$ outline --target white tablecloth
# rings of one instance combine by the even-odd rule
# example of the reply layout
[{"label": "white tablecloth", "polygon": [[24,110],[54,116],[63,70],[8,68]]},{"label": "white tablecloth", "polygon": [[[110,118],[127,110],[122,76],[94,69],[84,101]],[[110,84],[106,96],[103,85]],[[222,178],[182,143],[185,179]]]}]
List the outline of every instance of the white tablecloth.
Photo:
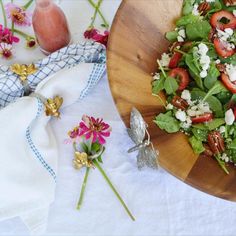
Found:
[{"label": "white tablecloth", "polygon": [[[135,154],[127,154],[127,150],[132,144],[125,131],[125,127],[120,119],[113,102],[108,85],[107,78],[104,78],[89,96],[81,102],[62,111],[62,119],[54,122],[53,126],[60,146],[59,172],[55,203],[52,205],[49,217],[48,228],[46,235],[107,235],[112,236],[137,235],[235,235],[236,225],[236,207],[234,203],[213,197],[194,189],[171,176],[163,170],[156,171],[150,170],[138,171],[136,167]],[[104,156],[104,168],[130,208],[137,220],[133,223],[129,218],[97,170],[93,170],[90,174],[85,195],[84,204],[79,212],[75,209],[84,175],[84,170],[79,172],[74,170],[71,164],[73,156],[72,147],[66,143],[67,131],[79,121],[83,113],[85,114],[102,117],[112,125],[113,129],[112,135],[108,142],[107,150]],[[89,19],[93,12],[86,0],[63,0],[61,4],[68,17],[74,41],[82,40],[82,33],[89,23]],[[0,235],[28,235],[27,229],[19,219],[15,218],[4,222],[0,222]],[[10,64],[14,61],[26,63],[44,57],[38,49],[28,52],[17,46],[15,59],[6,63]],[[102,9],[107,18],[111,21],[119,5],[120,0],[105,0]]]}]

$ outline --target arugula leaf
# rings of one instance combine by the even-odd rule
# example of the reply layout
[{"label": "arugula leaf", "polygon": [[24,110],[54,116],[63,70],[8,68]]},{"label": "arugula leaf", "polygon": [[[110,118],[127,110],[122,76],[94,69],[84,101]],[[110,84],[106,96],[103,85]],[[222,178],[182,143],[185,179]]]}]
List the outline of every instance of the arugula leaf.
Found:
[{"label": "arugula leaf", "polygon": [[174,133],[179,131],[180,127],[180,125],[177,119],[172,116],[172,112],[171,111],[166,113],[161,113],[155,118],[154,123],[156,123],[160,129],[164,130],[169,133]]},{"label": "arugula leaf", "polygon": [[208,75],[207,76],[204,80],[204,86],[208,89],[212,88],[212,87],[215,83],[216,82],[218,77],[220,76],[220,72],[219,71],[216,67],[215,64],[212,63],[208,71]]},{"label": "arugula leaf", "polygon": [[234,139],[228,147],[229,149],[233,149],[236,150],[236,139]]},{"label": "arugula leaf", "polygon": [[208,97],[210,97],[212,95],[217,94],[221,92],[226,92],[227,90],[224,86],[220,81],[216,81],[213,87],[211,87],[211,88],[208,92],[203,99],[203,101],[206,101]]},{"label": "arugula leaf", "polygon": [[199,140],[194,136],[193,135],[190,139],[189,137],[189,143],[191,144],[193,151],[197,154],[199,154],[205,151],[205,149],[201,141]]},{"label": "arugula leaf", "polygon": [[164,83],[165,79],[166,78],[162,77],[160,79],[153,81],[152,86],[152,91],[154,94],[158,94],[160,91],[164,89]]},{"label": "arugula leaf", "polygon": [[176,41],[178,36],[178,32],[176,31],[169,31],[171,32],[167,32],[165,36],[167,40],[171,42],[175,42]]},{"label": "arugula leaf", "polygon": [[178,19],[176,23],[177,27],[185,26],[189,24],[193,23],[199,20],[199,16],[196,16],[191,14],[189,15],[184,16],[179,19]]},{"label": "arugula leaf", "polygon": [[186,34],[188,39],[192,41],[194,40],[203,39],[207,39],[211,29],[211,26],[208,21],[204,20],[202,21],[198,21],[187,25],[186,28]]},{"label": "arugula leaf", "polygon": [[178,88],[178,84],[175,78],[171,77],[168,76],[165,81],[164,84],[164,89],[165,89],[167,94],[169,94],[169,95],[174,93]]}]

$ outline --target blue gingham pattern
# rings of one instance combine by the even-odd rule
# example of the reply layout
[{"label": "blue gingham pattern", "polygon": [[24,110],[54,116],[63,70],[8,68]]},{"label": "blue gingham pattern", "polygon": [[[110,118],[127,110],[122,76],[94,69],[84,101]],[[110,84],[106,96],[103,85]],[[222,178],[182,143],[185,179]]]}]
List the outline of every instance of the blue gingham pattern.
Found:
[{"label": "blue gingham pattern", "polygon": [[35,158],[39,161],[46,170],[51,176],[54,180],[56,183],[56,174],[54,170],[49,165],[45,160],[34,143],[32,138],[31,131],[31,130],[33,126],[36,122],[39,117],[40,117],[44,110],[44,106],[42,102],[39,98],[37,98],[38,104],[38,108],[36,116],[31,123],[27,128],[26,133],[26,138],[28,145],[33,153]]},{"label": "blue gingham pattern", "polygon": [[[38,84],[44,79],[49,76],[62,69],[66,68],[70,68],[82,62],[89,63],[96,63],[105,65],[106,60],[105,53],[105,47],[98,43],[87,41],[81,44],[73,44],[59,50],[53,53],[47,57],[35,63],[35,65],[38,69],[38,71],[32,75],[28,76],[28,83],[31,90],[33,92]],[[18,98],[24,96],[24,88],[22,84],[17,75],[12,72],[8,66],[0,66],[0,109],[6,106],[10,103],[13,102]]]}]

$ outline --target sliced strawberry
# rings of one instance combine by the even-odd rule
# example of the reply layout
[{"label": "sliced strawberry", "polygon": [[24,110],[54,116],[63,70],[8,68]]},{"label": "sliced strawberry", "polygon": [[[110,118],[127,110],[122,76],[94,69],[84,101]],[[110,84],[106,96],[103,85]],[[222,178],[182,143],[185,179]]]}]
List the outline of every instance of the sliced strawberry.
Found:
[{"label": "sliced strawberry", "polygon": [[204,114],[199,116],[193,117],[191,117],[192,123],[201,123],[209,121],[213,119],[213,114],[211,113],[206,113]]},{"label": "sliced strawberry", "polygon": [[182,58],[182,54],[178,52],[174,52],[173,56],[172,56],[170,61],[169,64],[169,68],[173,69],[177,67],[179,62],[180,62],[181,58]]},{"label": "sliced strawberry", "polygon": [[178,79],[178,85],[179,83],[178,91],[181,91],[185,89],[188,85],[190,81],[189,75],[187,71],[185,69],[181,68],[177,67],[179,68],[172,69],[169,73],[169,77],[170,76],[174,78]]},{"label": "sliced strawberry", "polygon": [[226,88],[234,94],[236,93],[236,82],[232,82],[227,74],[223,73],[221,75],[221,79]]},{"label": "sliced strawberry", "polygon": [[234,49],[232,49],[228,50],[226,46],[219,38],[215,38],[213,42],[214,42],[214,46],[216,51],[218,55],[224,58],[226,58],[231,56],[235,54],[236,50]]},{"label": "sliced strawberry", "polygon": [[[210,20],[210,25],[211,23],[212,27],[217,28],[221,30],[223,30],[227,28],[236,29],[236,18],[231,12],[224,10],[222,10],[213,14]],[[230,22],[226,23],[224,23],[220,21],[224,18],[225,18]]]}]

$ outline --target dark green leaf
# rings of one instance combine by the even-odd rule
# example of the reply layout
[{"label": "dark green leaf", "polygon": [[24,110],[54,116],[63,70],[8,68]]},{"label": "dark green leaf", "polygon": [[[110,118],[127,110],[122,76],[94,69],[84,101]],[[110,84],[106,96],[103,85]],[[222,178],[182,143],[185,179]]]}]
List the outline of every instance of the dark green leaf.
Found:
[{"label": "dark green leaf", "polygon": [[216,118],[211,121],[206,123],[205,125],[211,132],[211,130],[215,130],[215,129],[220,127],[221,126],[225,124],[225,119],[223,118]]},{"label": "dark green leaf", "polygon": [[207,141],[208,130],[199,129],[195,127],[195,128],[192,129],[192,132],[195,137],[200,141]]},{"label": "dark green leaf", "polygon": [[204,84],[207,89],[208,89],[212,88],[217,80],[217,79],[220,75],[220,73],[218,69],[216,68],[215,64],[212,63],[208,71],[208,75],[207,76],[204,80]]},{"label": "dark green leaf", "polygon": [[194,136],[193,135],[190,139],[189,137],[189,141],[191,145],[194,152],[194,153],[199,154],[203,152],[204,152],[205,149],[201,141],[199,140]]},{"label": "dark green leaf", "polygon": [[202,20],[204,21],[198,21],[194,23],[188,24],[186,27],[186,34],[188,39],[191,40],[196,40],[207,39],[211,29],[211,26],[208,21]]},{"label": "dark green leaf", "polygon": [[193,23],[199,20],[199,16],[196,16],[192,14],[188,15],[186,15],[182,17],[178,20],[177,21],[176,23],[177,27],[184,26],[188,25],[189,24]]},{"label": "dark green leaf", "polygon": [[153,81],[152,86],[152,91],[154,94],[158,94],[160,91],[164,89],[164,81],[165,81],[164,77],[161,77],[160,79]]},{"label": "dark green leaf", "polygon": [[212,86],[203,99],[204,101],[208,99],[207,98],[213,95],[217,94],[221,92],[227,92],[227,90],[224,86],[220,81],[216,81],[214,85],[215,86]]},{"label": "dark green leaf", "polygon": [[93,143],[91,147],[91,150],[96,153],[97,152],[100,150],[101,146],[100,144],[96,142],[97,143]]},{"label": "dark green leaf", "polygon": [[87,145],[83,142],[81,142],[81,147],[84,152],[87,153],[89,152],[89,149]]},{"label": "dark green leaf", "polygon": [[100,163],[103,163],[101,154],[97,159]]},{"label": "dark green leaf", "polygon": [[236,54],[233,55],[233,56],[226,58],[221,58],[220,56],[221,63],[224,63],[236,65]]},{"label": "dark green leaf", "polygon": [[176,119],[172,116],[172,112],[167,112],[166,114],[162,113],[157,116],[154,121],[158,126],[160,129],[164,130],[169,133],[174,133],[179,131],[180,127],[180,125],[177,119]]},{"label": "dark green leaf", "polygon": [[178,84],[175,78],[171,77],[168,76],[165,81],[164,83],[164,87],[167,94],[171,94],[175,93],[175,92],[178,88]]}]

